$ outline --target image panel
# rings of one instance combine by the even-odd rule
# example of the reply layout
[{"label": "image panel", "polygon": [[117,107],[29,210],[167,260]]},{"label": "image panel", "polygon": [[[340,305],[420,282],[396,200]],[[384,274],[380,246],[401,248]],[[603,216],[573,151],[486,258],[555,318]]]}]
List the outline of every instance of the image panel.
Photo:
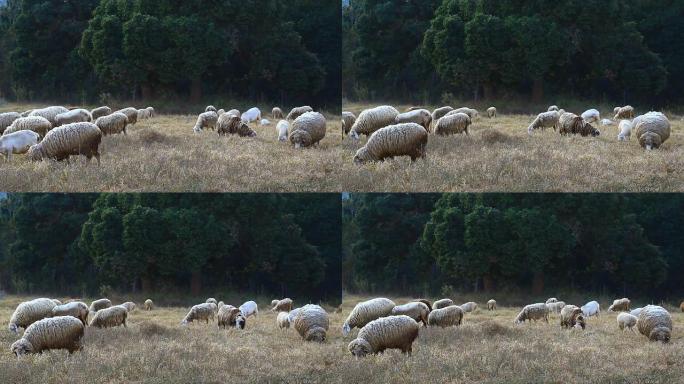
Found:
[{"label": "image panel", "polygon": [[0,316],[4,324],[0,332],[0,381],[4,383],[85,382],[224,382],[226,378],[243,381],[312,381],[331,364],[329,350],[343,354],[346,344],[339,331],[343,322],[341,276],[341,195],[337,194],[9,194],[0,195]]},{"label": "image panel", "polygon": [[0,130],[4,136],[0,150],[7,159],[0,174],[0,190],[14,192],[337,192],[343,188],[327,174],[339,168],[341,138],[340,123],[341,93],[341,4],[335,0],[214,1],[200,0],[129,1],[111,0],[64,1],[44,0],[34,1],[0,0]]},{"label": "image panel", "polygon": [[344,155],[345,191],[367,192],[684,192],[684,115],[682,86],[684,75],[679,37],[684,31],[684,3],[680,1],[607,1],[590,3],[573,1],[343,0],[343,110],[346,151]]},{"label": "image panel", "polygon": [[[349,194],[344,197],[343,313],[348,314],[344,327],[350,351],[360,362],[335,374],[359,382],[394,382],[406,377],[429,382],[475,381],[482,382],[678,382],[682,373],[674,366],[683,360],[684,290],[677,272],[683,267],[684,239],[679,230],[684,222],[684,195],[638,194]],[[615,354],[630,355],[625,359],[614,359]]]}]

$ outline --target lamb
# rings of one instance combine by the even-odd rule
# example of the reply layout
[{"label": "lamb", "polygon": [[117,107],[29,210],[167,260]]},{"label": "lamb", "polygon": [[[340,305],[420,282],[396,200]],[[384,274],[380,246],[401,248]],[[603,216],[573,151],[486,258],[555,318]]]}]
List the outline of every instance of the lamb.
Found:
[{"label": "lamb", "polygon": [[370,354],[382,353],[387,349],[399,349],[405,354],[411,354],[412,350],[412,344],[419,334],[419,324],[409,317],[404,315],[398,316],[391,316],[371,321],[361,329],[356,339],[352,340],[348,345],[348,349],[353,356],[358,357],[364,357]]},{"label": "lamb", "polygon": [[634,109],[633,107],[628,105],[628,106],[621,107],[617,107],[614,111],[614,120],[627,119],[634,119],[635,113]]},{"label": "lamb", "polygon": [[201,132],[204,128],[215,129],[219,118],[217,113],[213,111],[209,111],[200,114],[193,129],[193,132],[197,133]]},{"label": "lamb", "polygon": [[535,129],[542,129],[542,131],[546,128],[553,128],[554,132],[559,125],[560,113],[556,110],[540,113],[533,121],[528,128],[528,134],[531,135]]},{"label": "lamb", "polygon": [[236,327],[238,329],[245,329],[246,321],[243,315],[241,314],[239,309],[233,306],[229,305],[222,305],[218,311],[217,318],[218,328]]},{"label": "lamb", "polygon": [[472,119],[470,120],[474,120],[479,117],[479,113],[477,110],[470,108],[466,107],[462,107],[454,110],[447,113],[444,117],[460,113],[463,113],[467,115]]},{"label": "lamb", "polygon": [[352,112],[344,111],[342,113],[342,133],[343,137],[349,133],[356,120],[356,117]]},{"label": "lamb", "polygon": [[296,107],[292,109],[291,110],[288,114],[286,118],[286,120],[292,121],[297,119],[297,118],[305,113],[315,111],[309,106],[299,106],[301,107]]},{"label": "lamb", "polygon": [[280,300],[275,304],[272,307],[271,311],[275,312],[279,312],[283,311],[288,312],[292,310],[292,306],[293,302],[292,299],[288,298],[283,298],[285,299]]},{"label": "lamb", "polygon": [[659,341],[663,343],[667,343],[670,341],[673,325],[671,316],[667,310],[660,306],[650,305],[646,305],[638,317],[637,328],[641,334],[648,337],[650,341]]},{"label": "lamb", "polygon": [[95,120],[101,117],[106,116],[112,113],[112,109],[110,107],[106,106],[101,106],[90,111],[93,120],[94,119]]},{"label": "lamb", "polygon": [[148,311],[152,310],[154,306],[154,304],[152,300],[150,299],[146,299],[144,303],[144,309]]},{"label": "lamb", "polygon": [[465,313],[474,312],[477,308],[477,303],[473,302],[468,302],[459,306],[463,309],[463,310]]},{"label": "lamb", "polygon": [[95,123],[98,127],[104,136],[112,134],[118,134],[123,132],[126,136],[126,127],[128,123],[128,119],[126,115],[120,112],[116,112],[111,114],[97,118]]},{"label": "lamb", "polygon": [[53,128],[56,124],[56,119],[57,115],[68,112],[70,111],[66,108],[61,106],[53,106],[40,109],[35,109],[30,112],[28,116],[37,116],[42,117],[49,121]]},{"label": "lamb", "polygon": [[131,312],[135,310],[136,306],[137,305],[133,302],[129,301],[121,304],[121,306],[125,308],[128,311],[126,312]]},{"label": "lamb", "polygon": [[562,309],[566,306],[566,303],[562,301],[557,301],[550,303],[546,304],[549,310],[549,313],[560,313]]},{"label": "lamb", "polygon": [[454,108],[450,106],[444,106],[434,110],[432,113],[432,121],[434,125],[439,119],[443,117],[448,113],[454,110]]},{"label": "lamb", "polygon": [[248,110],[241,115],[241,119],[244,123],[249,124],[249,123],[261,120],[262,114],[261,116],[261,112],[258,107],[253,107]]},{"label": "lamb", "polygon": [[90,312],[96,312],[102,309],[104,309],[108,308],[112,306],[111,300],[104,298],[101,299],[99,299],[92,302],[89,309]]},{"label": "lamb", "polygon": [[92,116],[88,110],[82,109],[74,109],[67,112],[59,114],[55,117],[55,122],[54,127],[58,127],[63,125],[80,122],[92,122]]},{"label": "lamb", "polygon": [[559,111],[559,107],[555,105],[552,105],[548,107],[547,111],[550,112],[555,111]]},{"label": "lamb", "polygon": [[429,131],[432,122],[432,118],[431,114],[428,110],[422,109],[418,109],[408,112],[402,113],[396,116],[395,120],[395,124],[410,123],[415,123],[421,125],[427,131]]},{"label": "lamb", "polygon": [[239,309],[245,318],[247,318],[251,316],[255,316],[255,318],[258,314],[258,308],[257,304],[253,301],[247,301],[240,306]]},{"label": "lamb", "polygon": [[630,305],[631,301],[627,298],[623,298],[621,299],[617,299],[613,301],[613,303],[608,309],[609,312],[626,311],[630,311]]},{"label": "lamb", "polygon": [[329,328],[329,317],[326,311],[318,305],[308,304],[301,308],[294,321],[294,328],[305,341],[325,342],[327,336],[327,332]]},{"label": "lamb", "polygon": [[385,298],[375,298],[373,299],[358,303],[350,313],[343,325],[342,330],[343,336],[347,336],[351,331],[355,327],[361,328],[370,322],[376,319],[390,315],[391,312],[396,305],[392,300]]},{"label": "lamb", "polygon": [[137,123],[138,111],[137,109],[132,107],[128,107],[115,112],[120,112],[126,115],[128,119],[128,125],[134,125]]},{"label": "lamb", "polygon": [[497,109],[495,107],[491,107],[487,109],[488,117],[491,118],[496,118],[497,116]]},{"label": "lamb", "polygon": [[250,128],[247,124],[242,121],[240,117],[230,114],[226,113],[218,117],[217,127],[217,131],[220,136],[231,134],[236,134],[241,137],[256,137],[256,132]]},{"label": "lamb", "polygon": [[289,135],[289,141],[298,149],[302,147],[308,147],[318,143],[326,136],[326,120],[324,116],[317,112],[307,112],[296,118],[292,124],[292,131]]},{"label": "lamb", "polygon": [[594,301],[591,301],[581,307],[582,313],[583,313],[585,317],[597,316],[597,318],[600,314],[600,306],[598,302]]},{"label": "lamb", "polygon": [[203,304],[194,305],[186,315],[181,322],[181,325],[186,325],[191,322],[204,320],[208,324],[210,318],[213,322],[216,312],[217,308],[216,304],[212,303],[201,303]]},{"label": "lamb", "polygon": [[210,105],[206,107],[204,112],[217,112],[217,109],[212,105]]},{"label": "lamb", "polygon": [[531,322],[543,319],[548,324],[548,315],[549,311],[545,303],[536,303],[525,306],[521,311],[516,317],[514,321],[515,324],[519,324],[523,323],[527,320]]},{"label": "lamb", "polygon": [[413,162],[418,158],[425,158],[428,139],[428,132],[421,126],[414,123],[407,123],[405,124],[392,125],[379,129],[373,133],[364,147],[360,148],[356,153],[353,160],[355,164],[359,165],[372,161],[382,161],[386,158],[393,158],[396,156],[409,156]]},{"label": "lamb", "polygon": [[289,319],[288,312],[279,312],[276,319],[276,323],[279,329],[286,329],[290,327],[290,323]]},{"label": "lamb", "polygon": [[550,298],[548,298],[545,303],[546,304],[554,303],[558,302],[558,299],[554,297]]},{"label": "lamb", "polygon": [[433,304],[433,310],[435,309],[439,309],[454,305],[453,301],[450,299],[446,298],[435,301]]},{"label": "lamb", "polygon": [[71,316],[78,319],[82,322],[83,326],[87,326],[87,320],[89,312],[87,304],[83,302],[78,301],[71,302],[53,307],[51,317],[64,316]]},{"label": "lamb", "polygon": [[581,116],[583,120],[587,123],[599,123],[601,120],[599,111],[595,109],[590,109],[584,112],[583,112]]},{"label": "lamb", "polygon": [[27,158],[32,161],[37,161],[45,159],[53,159],[60,161],[66,159],[68,163],[70,155],[85,155],[89,162],[93,156],[97,159],[98,165],[100,165],[100,159],[99,146],[101,142],[102,134],[100,130],[95,124],[85,122],[69,124],[53,129],[46,134],[43,140],[39,143],[30,147],[27,153]]},{"label": "lamb", "polygon": [[637,323],[638,319],[637,317],[633,315],[628,313],[623,312],[619,314],[618,313],[617,320],[618,326],[620,330],[624,331],[626,327],[627,328],[633,332],[635,332],[634,327]]},{"label": "lamb", "polygon": [[582,309],[574,305],[567,305],[563,307],[560,313],[560,324],[562,328],[570,329],[576,327],[578,324],[583,330],[586,325],[584,319],[582,315]]},{"label": "lamb", "polygon": [[425,327],[427,326],[428,322],[428,315],[431,313],[427,305],[421,302],[409,302],[409,303],[402,305],[395,306],[390,313],[392,316],[399,315],[405,315],[410,317],[417,322],[422,322]]},{"label": "lamb", "polygon": [[649,112],[649,113],[636,117],[633,122],[636,136],[638,139],[641,146],[647,150],[657,149],[669,138],[671,130],[670,123],[666,116],[659,112]]},{"label": "lamb", "polygon": [[56,304],[50,298],[40,298],[20,303],[12,314],[9,324],[9,330],[17,334],[20,327],[25,329],[35,322],[44,318],[52,316],[52,311]]},{"label": "lamb", "polygon": [[460,306],[451,305],[446,307],[435,309],[431,311],[428,317],[428,324],[431,326],[439,326],[443,328],[453,326],[460,326],[464,315],[464,311]]},{"label": "lamb", "polygon": [[488,311],[493,311],[497,309],[497,304],[495,300],[494,299],[490,299],[489,301],[488,299],[487,305]]},{"label": "lamb", "polygon": [[70,354],[74,352],[82,349],[81,340],[84,334],[84,326],[79,319],[71,316],[58,316],[40,320],[28,327],[22,337],[11,345],[10,349],[17,357],[28,354],[37,353],[42,353],[42,351],[56,349],[64,349],[68,350]]},{"label": "lamb", "polygon": [[272,115],[273,119],[283,119],[284,115],[282,110],[278,107],[274,107],[272,110]]},{"label": "lamb", "polygon": [[451,113],[439,119],[434,125],[433,132],[438,135],[447,135],[464,133],[468,136],[468,128],[472,123],[471,117],[464,113],[458,113],[452,114]]},{"label": "lamb", "polygon": [[628,120],[621,120],[619,124],[619,129],[620,133],[618,135],[618,140],[621,141],[626,141],[630,139],[631,137],[631,131],[633,130],[634,126],[632,121]]},{"label": "lamb", "polygon": [[287,120],[280,120],[276,126],[276,132],[278,136],[278,140],[281,142],[286,142],[288,138],[288,134],[290,126]]},{"label": "lamb", "polygon": [[90,322],[90,327],[104,328],[117,327],[121,325],[126,326],[126,320],[128,315],[128,311],[125,306],[118,305],[116,306],[112,306],[108,308],[102,309],[98,311]]},{"label": "lamb", "polygon": [[0,113],[0,134],[2,134],[5,130],[8,127],[16,120],[22,117],[21,116],[18,112],[8,112],[6,113]]},{"label": "lamb", "polygon": [[30,130],[39,134],[41,138],[44,138],[48,132],[52,129],[51,123],[46,119],[42,117],[38,116],[30,116],[28,117],[24,117],[17,119],[4,131],[3,135],[18,132],[24,130]]},{"label": "lamb", "polygon": [[559,133],[564,136],[570,134],[574,135],[579,134],[584,137],[591,135],[593,137],[600,136],[600,131],[592,126],[592,125],[586,122],[583,118],[571,113],[565,113],[560,116],[558,123],[560,128]]},{"label": "lamb", "polygon": [[3,134],[0,138],[0,153],[6,157],[7,161],[11,161],[12,154],[23,154],[27,152],[31,146],[36,145],[40,139],[40,135],[38,133],[28,130],[20,131],[8,134]]},{"label": "lamb", "polygon": [[354,123],[349,133],[350,137],[355,140],[358,140],[361,134],[369,136],[382,128],[394,124],[395,120],[399,113],[393,106],[380,106],[374,108],[363,110]]}]

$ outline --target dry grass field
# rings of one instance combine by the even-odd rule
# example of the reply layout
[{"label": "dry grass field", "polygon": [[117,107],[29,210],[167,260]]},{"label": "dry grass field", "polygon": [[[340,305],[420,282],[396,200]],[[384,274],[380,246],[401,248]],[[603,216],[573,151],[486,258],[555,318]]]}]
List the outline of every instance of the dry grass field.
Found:
[{"label": "dry grass field", "polygon": [[[154,191],[175,192],[338,192],[344,189],[341,183],[340,170],[342,155],[340,116],[324,113],[328,121],[327,135],[318,147],[296,151],[289,143],[278,142],[275,127],[276,121],[270,117],[271,106],[261,105],[262,114],[272,122],[269,126],[250,125],[258,134],[258,138],[218,137],[216,131],[206,130],[200,134],[193,134],[192,129],[200,111],[193,115],[161,115],[152,119],[141,121],[128,129],[128,136],[118,135],[104,137],[100,149],[103,163],[98,167],[95,161],[88,165],[84,157],[72,158],[72,163],[50,161],[30,162],[22,155],[15,156],[10,164],[1,159],[0,190],[7,192],[136,192]],[[0,112],[21,111],[38,107],[34,105],[7,104],[0,106]]]},{"label": "dry grass field", "polygon": [[[342,184],[347,191],[357,192],[609,192],[684,191],[684,122],[681,116],[669,116],[672,124],[672,135],[661,149],[645,153],[634,137],[628,142],[617,142],[618,126],[599,127],[601,134],[599,138],[562,137],[551,129],[536,132],[531,138],[527,133],[527,128],[536,115],[507,115],[500,111],[498,119],[488,119],[484,108],[479,108],[481,116],[470,128],[470,136],[458,135],[447,137],[430,136],[427,151],[427,159],[413,163],[406,157],[358,167],[351,161],[356,150],[366,142],[365,136],[358,144],[345,139],[346,150],[342,167],[344,178]],[[342,109],[358,114],[363,110],[380,104],[347,103]],[[612,117],[612,110],[602,110],[602,117]],[[408,105],[394,105],[402,113]],[[637,107],[637,113],[648,112]],[[436,106],[427,106],[431,111]]]}]

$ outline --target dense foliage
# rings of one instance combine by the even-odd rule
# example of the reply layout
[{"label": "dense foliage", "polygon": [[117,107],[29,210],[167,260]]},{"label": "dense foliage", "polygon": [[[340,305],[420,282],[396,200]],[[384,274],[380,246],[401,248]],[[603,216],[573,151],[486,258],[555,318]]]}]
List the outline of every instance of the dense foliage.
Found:
[{"label": "dense foliage", "polygon": [[423,292],[440,293],[445,286],[464,291],[520,290],[538,293],[562,289],[665,298],[669,294],[684,293],[678,272],[684,265],[684,239],[678,231],[684,224],[684,195],[650,195],[500,194],[466,195],[457,194],[433,195],[412,194],[408,195],[353,195],[344,203],[345,227],[350,227],[344,237],[353,243],[345,249],[345,285],[350,290],[400,292],[418,294]]},{"label": "dense foliage", "polygon": [[95,293],[107,286],[121,292],[184,291],[195,294],[225,290],[333,302],[341,300],[340,263],[340,196],[332,194],[267,195],[261,194],[107,194],[97,195],[67,194],[13,194],[1,202],[0,223],[0,288],[16,292],[61,292],[75,294]]}]

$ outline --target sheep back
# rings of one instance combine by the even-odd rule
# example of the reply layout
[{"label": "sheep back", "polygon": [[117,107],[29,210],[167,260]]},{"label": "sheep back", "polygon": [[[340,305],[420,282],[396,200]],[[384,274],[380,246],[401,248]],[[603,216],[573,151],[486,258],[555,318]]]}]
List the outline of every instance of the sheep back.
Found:
[{"label": "sheep back", "polygon": [[429,131],[431,125],[432,119],[431,113],[427,110],[423,109],[417,109],[397,115],[395,119],[395,124],[410,123],[415,123],[420,125],[427,131]]},{"label": "sheep back", "polygon": [[97,312],[91,321],[89,325],[93,327],[101,328],[105,328],[116,327],[121,325],[126,326],[126,321],[128,313],[127,309],[122,306],[118,305],[102,309]]},{"label": "sheep back", "polygon": [[211,318],[212,321],[215,316],[216,308],[216,304],[210,303],[204,303],[193,306],[180,323],[184,325],[195,321],[199,321],[204,320],[207,324]]},{"label": "sheep back", "polygon": [[443,298],[443,299],[438,300],[433,303],[433,310],[435,309],[439,309],[454,305],[454,304],[453,300],[447,298]]},{"label": "sheep back", "polygon": [[95,120],[103,116],[106,116],[112,113],[112,109],[110,107],[106,106],[102,106],[91,110],[91,115],[94,120]]},{"label": "sheep back", "polygon": [[357,139],[362,134],[369,136],[381,128],[389,126],[395,123],[395,120],[399,113],[394,107],[386,105],[368,109],[361,112],[354,123],[350,131],[350,137]]},{"label": "sheep back", "polygon": [[56,126],[56,119],[57,115],[70,111],[68,109],[62,106],[52,106],[40,109],[35,109],[30,112],[28,116],[38,116],[42,117],[46,119],[50,122],[51,126]]},{"label": "sheep back", "polygon": [[104,309],[108,308],[112,306],[112,304],[110,300],[106,298],[101,298],[103,299],[98,299],[93,301],[90,306],[89,310],[92,312],[96,312],[102,309]]},{"label": "sheep back", "polygon": [[428,140],[428,132],[421,126],[414,123],[406,123],[404,124],[392,125],[379,129],[372,134],[365,146],[359,149],[354,156],[354,163],[361,164],[371,161],[382,161],[386,158],[392,158],[398,156],[409,156],[413,162],[418,158],[424,158],[426,155],[426,148]]},{"label": "sheep back", "polygon": [[296,148],[303,147],[309,147],[321,141],[326,136],[326,120],[324,116],[317,112],[306,112],[295,119],[292,125],[292,131],[289,135],[289,140]]},{"label": "sheep back", "polygon": [[667,310],[660,306],[650,305],[644,307],[638,317],[637,326],[638,329],[641,334],[647,337],[652,341],[659,341],[667,344],[670,341],[673,325],[671,316]]},{"label": "sheep back", "polygon": [[25,329],[35,322],[44,318],[52,316],[52,310],[56,305],[50,298],[39,298],[36,299],[20,303],[11,316],[9,324],[9,330],[17,334],[19,328],[23,328]]},{"label": "sheep back", "polygon": [[326,334],[329,327],[329,318],[327,312],[321,307],[317,305],[313,305],[309,304],[304,306],[299,312],[294,321],[294,327],[301,337],[306,341],[324,342],[326,339]]},{"label": "sheep back", "polygon": [[630,307],[631,301],[627,298],[620,298],[622,299],[617,299],[613,301],[612,305],[609,306],[608,311],[612,312],[614,311],[618,312],[619,311],[630,311]]},{"label": "sheep back", "polygon": [[101,131],[104,136],[112,134],[117,134],[122,133],[126,134],[126,127],[128,123],[128,119],[126,115],[120,112],[117,112],[100,117],[96,119],[95,123]]},{"label": "sheep back", "polygon": [[463,309],[463,311],[467,313],[475,311],[477,308],[477,303],[473,302],[468,302],[459,306]]},{"label": "sheep back", "polygon": [[519,324],[520,323],[524,323],[526,320],[531,322],[532,321],[543,320],[548,322],[548,309],[545,303],[536,303],[525,306],[517,316],[514,322]]},{"label": "sheep back", "polygon": [[274,304],[273,303],[271,311],[276,312],[288,312],[292,310],[293,303],[292,299],[288,298],[283,298],[285,299],[279,300]]},{"label": "sheep back", "polygon": [[2,134],[13,122],[21,117],[21,114],[17,112],[8,112],[4,113],[0,113],[0,134]]},{"label": "sheep back", "polygon": [[296,107],[291,109],[286,118],[286,120],[294,120],[305,113],[309,112],[313,112],[313,108],[309,106],[299,106],[301,107]]},{"label": "sheep back", "polygon": [[87,320],[89,312],[87,304],[79,301],[75,301],[60,305],[56,305],[52,310],[52,317],[61,316],[71,316],[78,319],[82,322],[84,326],[87,325]]},{"label": "sheep back", "polygon": [[358,303],[350,313],[343,325],[343,333],[345,337],[355,326],[359,328],[378,318],[384,317],[389,315],[396,304],[392,300],[385,298],[375,298],[362,302]]},{"label": "sheep back", "polygon": [[23,130],[30,130],[39,134],[41,138],[44,138],[48,132],[52,129],[52,124],[48,120],[43,117],[37,116],[30,116],[28,117],[24,117],[17,119],[4,131],[3,135],[5,135]]},{"label": "sheep back", "polygon": [[128,125],[133,125],[137,123],[138,114],[138,110],[137,109],[132,107],[128,107],[117,111],[115,112],[120,112],[126,115],[128,119]]},{"label": "sheep back", "polygon": [[443,328],[453,326],[460,326],[464,315],[464,311],[461,307],[454,305],[450,305],[450,306],[434,309],[430,313],[428,317],[428,325],[433,326],[439,326]]},{"label": "sheep back", "polygon": [[405,315],[410,317],[417,322],[422,322],[425,327],[428,323],[428,317],[430,310],[426,304],[421,302],[410,302],[405,304],[396,306],[393,308],[390,314],[394,316],[399,315]]}]

